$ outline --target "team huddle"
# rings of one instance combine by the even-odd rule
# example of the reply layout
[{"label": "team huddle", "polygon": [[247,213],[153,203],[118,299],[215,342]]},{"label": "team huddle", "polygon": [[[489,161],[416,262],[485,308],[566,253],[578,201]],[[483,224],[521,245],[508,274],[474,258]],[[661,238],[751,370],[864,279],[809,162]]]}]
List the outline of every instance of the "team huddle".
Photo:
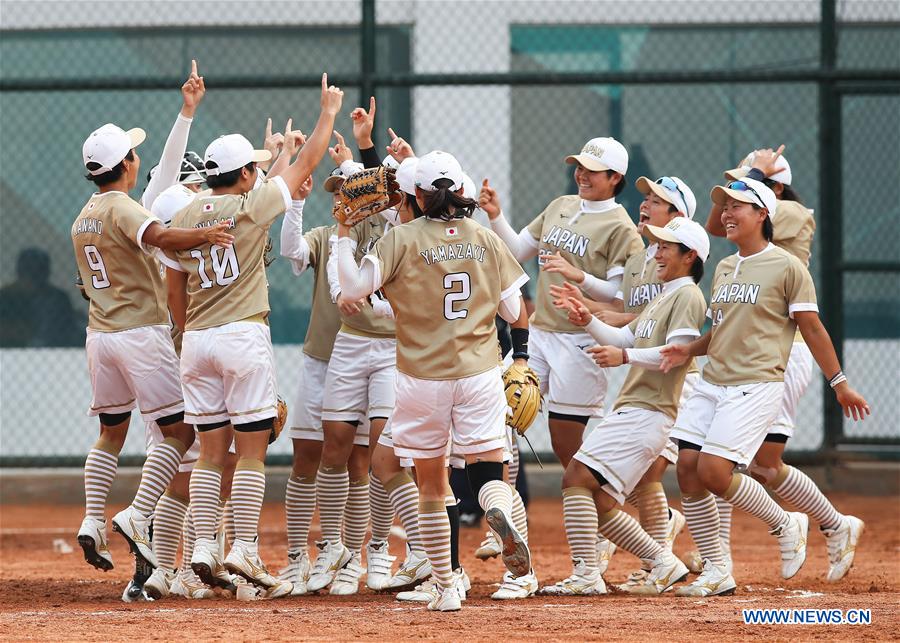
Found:
[{"label": "team huddle", "polygon": [[[462,469],[490,527],[475,557],[500,557],[507,569],[492,599],[607,594],[604,572],[616,548],[634,554],[636,571],[615,588],[631,594],[721,595],[735,592],[730,542],[731,512],[735,506],[762,520],[780,545],[782,575],[790,579],[804,564],[810,517],[828,542],[828,581],[838,581],[849,571],[864,524],[838,512],[806,475],[781,460],[815,358],[847,415],[862,420],[871,410],[849,385],[819,315],[808,263],[815,222],[794,191],[790,167],[780,150],[756,149],[711,192],[713,206],[705,227],[694,221],[697,201],[690,187],[676,176],[636,179],[643,198],[637,227],[616,198],[626,186],[628,151],[613,138],[595,138],[564,162],[572,165],[579,194],[557,197],[519,233],[512,228],[488,179],[478,188],[451,154],[436,150],[420,156],[394,131],[384,160],[374,149],[375,99],[350,113],[359,160],[334,127],[344,94],[322,77],[320,115],[308,137],[291,125],[273,135],[270,121],[263,150],[238,133],[220,136],[200,155],[186,150],[190,126],[206,89],[195,63],[182,89],[183,105],[139,204],[127,195],[137,184],[144,131],[107,124],[90,134],[82,150],[87,179],[98,187],[71,227],[83,295],[91,301],[86,346],[93,395],[89,413],[100,419],[100,435],[85,462],[86,515],[77,536],[88,563],[104,571],[114,568],[107,544],[106,501],[135,406],[146,425],[148,454],[134,501],[110,520],[135,555],[136,569],[122,600],[230,596],[249,601],[317,593],[356,595],[361,585],[441,611],[458,611],[471,584],[460,562],[458,501],[448,483],[448,468]],[[574,570],[569,577],[540,586],[528,542],[527,512],[514,484],[519,464],[515,433],[527,430],[541,399],[549,414],[551,445],[563,468],[563,517]],[[277,393],[266,274],[274,247],[268,231],[282,217],[279,251],[297,277],[312,268],[315,278],[299,388],[289,410]],[[288,565],[271,574],[259,555],[259,519],[266,488],[265,455],[284,426],[293,444],[293,464],[285,495]],[[327,153],[336,166],[322,186],[332,197],[335,224],[303,230],[303,206],[314,188],[312,173]],[[727,238],[738,250],[716,265],[708,301],[699,286],[710,252],[710,234]],[[670,508],[661,481],[668,464],[676,465],[684,513]],[[529,316],[520,289],[529,280],[521,265],[537,257],[536,311]],[[604,409],[608,368],[631,365],[612,409]],[[406,557],[396,565],[388,548],[395,518],[405,531]],[[673,542],[686,523],[698,550],[681,559],[672,554]],[[316,508],[322,536],[312,557],[307,544]],[[502,354],[497,327],[508,326],[512,349]],[[796,508],[785,512],[769,492]],[[622,509],[625,502],[637,508],[638,520]]]}]

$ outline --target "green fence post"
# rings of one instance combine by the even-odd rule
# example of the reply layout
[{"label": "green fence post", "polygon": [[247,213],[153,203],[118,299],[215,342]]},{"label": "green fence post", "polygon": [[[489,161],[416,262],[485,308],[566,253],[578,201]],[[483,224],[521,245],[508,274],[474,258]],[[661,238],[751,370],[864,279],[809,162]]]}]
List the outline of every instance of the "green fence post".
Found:
[{"label": "green fence post", "polygon": [[376,70],[376,31],[375,0],[361,0],[361,22],[360,29],[361,71],[360,105],[368,106],[368,97],[374,96],[374,87],[373,76]]}]

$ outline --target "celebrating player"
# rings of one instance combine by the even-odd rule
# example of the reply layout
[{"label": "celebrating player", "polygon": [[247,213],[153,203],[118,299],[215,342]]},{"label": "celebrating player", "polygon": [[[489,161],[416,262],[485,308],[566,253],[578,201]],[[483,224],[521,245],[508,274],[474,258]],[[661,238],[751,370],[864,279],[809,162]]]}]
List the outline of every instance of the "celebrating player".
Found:
[{"label": "celebrating player", "polygon": [[292,165],[254,191],[257,174],[255,162],[271,157],[268,151],[256,151],[242,135],[234,134],[218,138],[207,147],[204,162],[212,194],[198,198],[176,216],[172,226],[201,228],[217,221],[227,221],[234,231],[236,244],[228,249],[208,243],[167,257],[170,302],[177,325],[185,330],[181,366],[186,402],[186,414],[198,424],[202,453],[191,477],[190,492],[197,537],[190,566],[207,585],[214,585],[223,565],[215,541],[217,508],[221,489],[221,472],[228,447],[234,439],[239,459],[232,484],[236,538],[223,564],[229,571],[268,591],[271,598],[288,595],[293,586],[270,575],[259,556],[257,538],[259,517],[265,488],[264,458],[276,415],[276,390],[272,346],[266,318],[269,310],[263,255],[269,227],[288,207],[324,154],[344,93],[327,83],[327,75],[322,74],[321,111],[316,127]]},{"label": "celebrating player", "polygon": [[772,244],[773,224],[769,214],[776,211],[777,202],[773,191],[760,182],[747,178],[712,189],[711,200],[723,207],[722,221],[728,238],[739,250],[718,264],[712,284],[709,312],[713,325],[709,332],[689,344],[665,346],[663,368],[667,371],[695,356],[709,355],[699,383],[679,412],[671,437],[679,441],[678,476],[688,526],[704,561],[703,573],[692,583],[675,591],[681,596],[705,596],[732,593],[737,585],[726,567],[719,535],[719,516],[713,493],[765,522],[780,543],[783,578],[792,578],[805,561],[808,518],[804,513],[786,513],[754,478],[734,471],[735,465],[749,465],[780,409],[784,391],[784,371],[795,332],[798,327],[823,372],[827,374],[846,415],[861,419],[871,412],[864,398],[848,386],[827,332],[819,320],[814,286],[806,267],[794,256]]},{"label": "celebrating player", "polygon": [[506,407],[497,362],[494,316],[498,310],[509,321],[519,320],[522,307],[519,286],[528,279],[506,248],[490,233],[468,219],[476,204],[462,196],[462,171],[456,159],[444,152],[433,152],[419,159],[416,175],[416,199],[425,216],[390,231],[356,266],[347,226],[339,226],[338,254],[340,283],[344,297],[361,298],[383,287],[397,317],[397,402],[390,421],[395,451],[399,456],[414,458],[420,490],[419,527],[439,590],[428,609],[444,611],[460,610],[460,598],[455,588],[449,550],[450,530],[445,505],[448,488],[445,459],[448,442],[452,438],[467,460],[470,482],[488,516],[488,521],[504,545],[504,563],[518,577],[530,572],[530,553],[511,522],[512,494],[502,477]]}]

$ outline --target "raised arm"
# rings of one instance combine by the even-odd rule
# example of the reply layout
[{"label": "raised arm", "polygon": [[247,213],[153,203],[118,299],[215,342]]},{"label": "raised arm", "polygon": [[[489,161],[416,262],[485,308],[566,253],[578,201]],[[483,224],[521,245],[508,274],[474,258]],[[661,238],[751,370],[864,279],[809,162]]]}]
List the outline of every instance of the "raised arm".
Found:
[{"label": "raised arm", "polygon": [[370,261],[362,261],[362,265],[357,266],[353,255],[352,241],[349,237],[349,227],[338,223],[338,239],[336,246],[337,263],[340,292],[343,298],[354,301],[367,297],[378,289],[381,285],[380,278],[376,273],[375,264]]},{"label": "raised arm", "polygon": [[504,242],[509,248],[515,258],[521,263],[529,260],[538,255],[539,246],[537,241],[526,228],[517,234],[502,213],[499,197],[496,191],[489,185],[489,180],[485,177],[479,196],[479,207],[488,215],[492,229]]},{"label": "raised arm", "polygon": [[333,129],[335,118],[341,107],[344,92],[337,87],[328,85],[327,74],[323,74],[322,79],[320,104],[321,108],[319,118],[312,133],[307,139],[295,161],[285,169],[281,175],[292,194],[309,177],[326,152]]},{"label": "raised arm", "polygon": [[300,191],[293,196],[292,205],[286,212],[281,231],[280,242],[280,254],[289,260],[294,274],[299,276],[310,266],[310,247],[303,233],[303,221],[302,216],[306,198],[312,190],[313,184],[313,179],[311,175],[301,187]]},{"label": "raised arm", "polygon": [[192,60],[191,72],[181,89],[183,101],[181,109],[165,143],[160,161],[155,173],[149,182],[142,197],[142,203],[145,208],[149,209],[161,192],[178,182],[189,135],[192,120],[197,108],[205,95],[205,86],[203,77],[198,75],[196,60]]},{"label": "raised arm", "polygon": [[147,227],[142,236],[140,242],[166,250],[183,250],[196,247],[207,243],[227,247],[233,243],[234,237],[228,232],[230,224],[222,222],[214,226],[199,228],[168,228],[155,221]]}]

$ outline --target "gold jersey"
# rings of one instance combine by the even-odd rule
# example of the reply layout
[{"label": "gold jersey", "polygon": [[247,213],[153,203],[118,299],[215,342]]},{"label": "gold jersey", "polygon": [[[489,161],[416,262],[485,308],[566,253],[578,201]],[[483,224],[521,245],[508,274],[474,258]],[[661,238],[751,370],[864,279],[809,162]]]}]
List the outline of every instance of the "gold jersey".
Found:
[{"label": "gold jersey", "polygon": [[655,255],[657,245],[653,244],[643,252],[639,252],[629,256],[625,264],[621,287],[625,313],[640,314],[648,304],[662,292],[662,283],[657,277]]},{"label": "gold jersey", "polygon": [[330,239],[337,227],[333,226],[321,226],[308,231],[303,235],[310,249],[309,260],[315,271],[313,298],[308,327],[303,346],[303,353],[325,362],[330,359],[336,335],[341,325],[341,320],[337,306],[331,299],[326,267],[330,253]]},{"label": "gold jersey", "polygon": [[816,226],[812,211],[796,201],[779,200],[772,220],[774,232],[773,243],[798,258],[804,265],[808,266],[811,253],[811,247]]},{"label": "gold jersey", "polygon": [[93,194],[72,225],[71,234],[78,268],[90,301],[88,327],[96,331],[113,332],[151,325],[169,324],[166,289],[154,256],[140,241],[144,232],[151,223],[162,224],[159,220],[125,193],[118,191]]},{"label": "gold jersey", "polygon": [[[635,337],[634,348],[652,348],[665,345],[671,336],[684,335],[689,330],[698,337],[705,322],[706,302],[699,287],[691,281],[669,292],[663,292],[641,311],[639,316],[628,325]],[[613,409],[626,406],[642,408],[662,412],[675,419],[685,377],[691,366],[691,361],[667,373],[631,366]]]},{"label": "gold jersey", "polygon": [[394,311],[397,331],[397,369],[415,378],[433,380],[454,380],[482,373],[498,366],[498,349],[495,320],[500,301],[518,292],[528,278],[505,244],[494,233],[468,218],[447,222],[423,217],[392,229],[375,246],[372,254],[383,289]]},{"label": "gold jersey", "polygon": [[201,195],[173,217],[172,227],[193,228],[213,226],[221,222],[229,223],[229,231],[234,237],[233,245],[227,248],[207,243],[194,248],[164,254],[166,265],[187,273],[187,302],[186,331],[214,327],[268,313],[269,307],[264,255],[270,227],[277,217],[285,212],[291,201],[288,190],[281,177],[275,177],[258,188],[242,195]]},{"label": "gold jersey", "polygon": [[[342,323],[341,330],[356,335],[374,338],[394,338],[396,331],[394,319],[376,316],[371,305],[367,300],[358,313],[351,315],[340,314]],[[370,252],[375,245],[386,233],[386,223],[381,215],[369,217],[351,228],[350,235],[355,247],[354,256],[355,261],[358,265],[363,257]]]},{"label": "gold jersey", "polygon": [[708,361],[703,370],[703,378],[710,383],[728,386],[767,381],[783,381],[785,368],[796,329],[792,316],[794,312],[818,310],[814,285],[808,270],[796,257],[770,243],[764,250],[743,259],[736,254],[725,258],[717,265],[712,284],[709,310],[713,323],[708,351]]},{"label": "gold jersey", "polygon": [[[573,265],[582,270],[603,279],[621,275],[628,257],[643,250],[643,244],[635,226],[622,206],[603,212],[581,212],[582,200],[576,195],[557,197],[526,228],[539,245],[539,263],[542,255],[558,253]],[[555,308],[549,290],[549,285],[561,285],[565,280],[560,274],[540,271],[538,279],[536,309],[531,321],[535,326],[550,331],[574,333],[583,332],[582,328],[570,323],[566,312]]]}]

